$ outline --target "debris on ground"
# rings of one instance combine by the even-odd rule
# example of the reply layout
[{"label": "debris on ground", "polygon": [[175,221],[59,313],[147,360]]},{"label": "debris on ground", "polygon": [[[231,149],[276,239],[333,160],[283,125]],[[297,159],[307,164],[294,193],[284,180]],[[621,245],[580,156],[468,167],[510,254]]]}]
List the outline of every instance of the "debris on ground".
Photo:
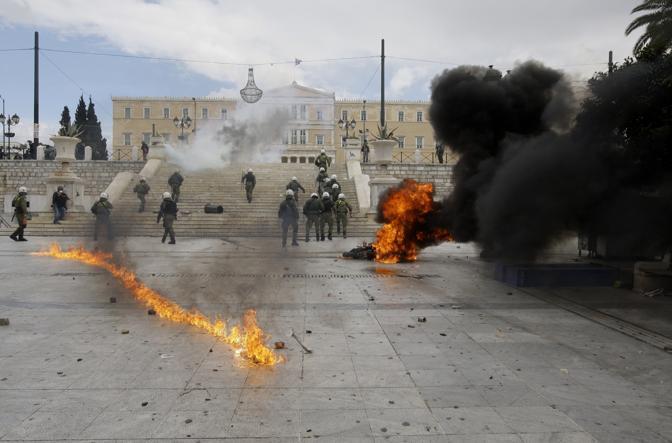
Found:
[{"label": "debris on ground", "polygon": [[144,401],[146,402],[142,402],[141,405],[142,407],[146,407],[148,404],[148,402]]},{"label": "debris on ground", "polygon": [[663,288],[659,288],[645,292],[642,294],[648,297],[654,297],[664,295],[665,291]]},{"label": "debris on ground", "polygon": [[460,309],[463,307],[460,305],[451,305],[451,309]]},{"label": "debris on ground", "polygon": [[116,297],[110,297],[109,302],[112,303],[116,303],[117,301]]},{"label": "debris on ground", "polygon": [[149,309],[147,312],[147,314],[151,316],[156,315],[156,311],[153,309]]},{"label": "debris on ground", "polygon": [[308,348],[300,341],[298,337],[295,333],[293,329],[290,329],[290,333],[289,335],[296,340],[296,341],[302,348],[306,353],[311,354],[312,354],[312,351]]},{"label": "debris on ground", "polygon": [[374,260],[375,256],[375,249],[372,243],[365,242],[360,246],[352,249],[342,254],[344,258],[350,258],[358,260]]},{"label": "debris on ground", "polygon": [[282,341],[276,341],[274,344],[274,348],[277,349],[284,349],[285,347],[285,343]]},{"label": "debris on ground", "polygon": [[9,318],[0,318],[0,326],[9,326],[10,323]]},{"label": "debris on ground", "polygon": [[121,334],[128,334],[131,332],[128,330],[123,330],[122,329]]},{"label": "debris on ground", "polygon": [[418,317],[417,321],[421,323],[425,323],[427,321],[426,317]]}]

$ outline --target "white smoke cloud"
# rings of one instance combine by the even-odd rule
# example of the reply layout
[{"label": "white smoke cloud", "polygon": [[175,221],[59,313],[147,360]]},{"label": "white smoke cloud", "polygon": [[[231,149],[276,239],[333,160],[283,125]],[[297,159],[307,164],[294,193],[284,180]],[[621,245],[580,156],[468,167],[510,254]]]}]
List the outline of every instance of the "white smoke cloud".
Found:
[{"label": "white smoke cloud", "polygon": [[178,165],[184,170],[191,171],[210,169],[218,169],[233,164],[266,163],[279,161],[282,150],[282,137],[286,134],[290,116],[288,111],[283,107],[259,104],[249,105],[239,103],[236,109],[235,116],[223,123],[204,124],[199,122],[199,128],[190,144],[175,146],[166,144],[166,152],[170,161]]}]

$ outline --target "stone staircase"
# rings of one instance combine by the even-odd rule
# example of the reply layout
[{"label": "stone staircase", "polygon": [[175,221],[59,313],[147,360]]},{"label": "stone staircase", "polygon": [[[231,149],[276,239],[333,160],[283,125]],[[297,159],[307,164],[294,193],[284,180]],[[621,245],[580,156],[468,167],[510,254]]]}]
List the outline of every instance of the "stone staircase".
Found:
[{"label": "stone staircase", "polygon": [[[313,165],[273,163],[251,165],[257,178],[253,202],[248,204],[240,181],[243,170],[240,166],[232,166],[222,169],[197,172],[182,172],[184,180],[178,205],[180,211],[175,227],[177,237],[279,237],[281,233],[277,216],[278,205],[284,200],[285,186],[294,175],[306,189],[306,194],[301,193],[299,197],[300,208],[315,188],[315,178],[317,171]],[[133,183],[115,205],[113,220],[115,236],[161,236],[163,232],[161,225],[156,223],[156,216],[161,200],[161,194],[169,189],[166,181],[176,168],[170,165],[164,165],[155,176],[148,180],[151,188],[144,213],[137,212],[139,202],[132,191]],[[27,235],[62,236],[91,236],[93,227],[93,215],[89,213],[70,214],[60,225],[53,225],[51,213],[35,214],[27,230]],[[354,210],[348,229],[348,236],[371,238],[375,235],[378,225],[359,212],[354,183],[346,179],[345,166],[331,166],[329,173],[337,174],[342,188]],[[208,203],[224,206],[224,214],[204,214],[204,206]],[[299,224],[300,239],[304,237],[305,220],[302,214]],[[7,233],[8,228],[0,228],[0,232]]]}]

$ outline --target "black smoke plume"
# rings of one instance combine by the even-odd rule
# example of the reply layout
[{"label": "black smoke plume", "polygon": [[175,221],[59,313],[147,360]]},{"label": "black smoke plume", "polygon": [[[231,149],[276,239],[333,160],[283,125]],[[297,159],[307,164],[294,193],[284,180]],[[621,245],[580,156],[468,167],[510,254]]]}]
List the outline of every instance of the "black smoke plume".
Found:
[{"label": "black smoke plume", "polygon": [[611,255],[657,255],[669,248],[672,230],[667,227],[672,218],[670,187],[672,182],[671,109],[670,85],[660,84],[663,93],[650,91],[658,78],[672,78],[671,62],[627,64],[609,76],[596,76],[591,82],[592,97],[584,101],[579,112],[569,83],[561,72],[532,61],[521,64],[504,76],[497,70],[475,66],[463,66],[445,71],[433,80],[430,116],[437,138],[461,156],[453,172],[454,190],[430,217],[432,225],[447,227],[457,241],[477,241],[488,256],[515,259],[533,259],[559,239],[581,230],[607,243]]}]

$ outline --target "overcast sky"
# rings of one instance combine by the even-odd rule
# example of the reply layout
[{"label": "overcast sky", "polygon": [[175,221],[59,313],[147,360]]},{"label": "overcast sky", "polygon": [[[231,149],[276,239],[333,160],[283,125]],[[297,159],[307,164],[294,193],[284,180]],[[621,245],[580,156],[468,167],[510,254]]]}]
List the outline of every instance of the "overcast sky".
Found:
[{"label": "overcast sky", "polygon": [[[111,95],[190,96],[221,95],[236,97],[245,82],[248,64],[255,64],[255,77],[259,88],[268,89],[293,82],[336,92],[337,98],[378,98],[380,92],[379,71],[380,38],[386,38],[386,97],[392,99],[428,99],[430,78],[445,69],[461,64],[493,64],[504,71],[518,62],[533,58],[563,70],[577,80],[589,78],[595,71],[606,69],[607,53],[612,50],[617,61],[629,55],[637,36],[624,37],[624,29],[631,20],[630,10],[640,2],[635,0],[382,0],[378,1],[264,0],[247,1],[201,0],[2,0],[0,15],[0,49],[27,48],[33,47],[33,31],[40,31],[41,48],[213,61],[221,64],[210,63],[153,61],[44,51],[41,58],[41,137],[44,141],[57,130],[62,106],[69,105],[72,114],[80,93],[92,96],[106,136],[111,136]],[[18,140],[23,142],[31,135],[33,90],[32,85],[33,56],[31,51],[0,52],[0,92],[6,101],[7,111],[22,116]],[[371,57],[334,61],[311,61],[351,57]],[[298,58],[304,60],[301,64],[285,63]]]}]

